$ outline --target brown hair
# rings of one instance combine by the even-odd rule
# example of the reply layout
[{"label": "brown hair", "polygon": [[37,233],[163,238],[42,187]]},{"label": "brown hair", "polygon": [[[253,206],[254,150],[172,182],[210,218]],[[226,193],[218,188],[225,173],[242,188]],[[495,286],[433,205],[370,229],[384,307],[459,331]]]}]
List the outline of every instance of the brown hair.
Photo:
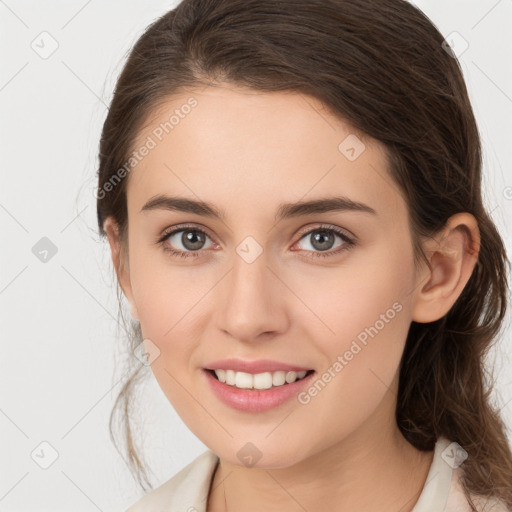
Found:
[{"label": "brown hair", "polygon": [[[455,212],[468,212],[475,216],[480,229],[481,247],[477,264],[465,288],[449,312],[437,322],[411,324],[401,362],[396,421],[405,438],[419,450],[432,450],[439,435],[457,442],[470,454],[464,465],[464,492],[483,496],[500,498],[512,508],[512,457],[503,422],[491,402],[492,383],[483,361],[494,339],[498,337],[507,306],[506,249],[481,200],[481,145],[478,130],[459,63],[432,22],[419,9],[402,0],[186,0],[151,24],[136,43],[120,75],[104,126],[100,145],[97,213],[100,233],[104,236],[103,221],[113,215],[123,238],[127,226],[126,179],[112,181],[129,156],[135,140],[149,115],[173,94],[188,87],[230,83],[262,91],[292,91],[312,95],[358,131],[382,142],[388,153],[391,174],[401,190],[408,204],[416,258],[423,257],[419,240],[438,231]],[[132,393],[142,368],[140,364],[123,386],[110,417],[111,439],[115,412],[120,410],[129,461],[143,489],[149,484],[143,463],[134,448],[129,418]],[[139,328],[133,323],[132,349],[142,340]]]}]

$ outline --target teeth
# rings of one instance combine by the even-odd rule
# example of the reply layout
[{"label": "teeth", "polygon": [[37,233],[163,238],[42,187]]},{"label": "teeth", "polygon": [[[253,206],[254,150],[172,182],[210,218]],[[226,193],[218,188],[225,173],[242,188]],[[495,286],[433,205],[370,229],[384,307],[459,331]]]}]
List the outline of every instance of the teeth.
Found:
[{"label": "teeth", "polygon": [[292,371],[287,371],[267,372],[253,375],[245,372],[236,372],[233,370],[226,370],[220,369],[214,371],[220,382],[243,389],[256,389],[261,390],[284,385],[287,383],[292,383],[303,378],[307,372],[303,371],[298,372]]}]

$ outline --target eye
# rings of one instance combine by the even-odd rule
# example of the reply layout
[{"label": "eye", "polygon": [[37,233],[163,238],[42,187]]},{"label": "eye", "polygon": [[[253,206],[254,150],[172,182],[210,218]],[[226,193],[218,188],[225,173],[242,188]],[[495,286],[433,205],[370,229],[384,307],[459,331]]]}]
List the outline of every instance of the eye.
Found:
[{"label": "eye", "polygon": [[199,252],[212,246],[213,242],[208,246],[205,247],[205,241],[210,238],[206,232],[195,227],[185,226],[181,226],[168,231],[166,231],[158,241],[166,251],[170,252],[172,255],[184,258],[195,257],[199,256],[199,254],[193,254]]},{"label": "eye", "polygon": [[[194,226],[178,226],[165,231],[157,242],[162,245],[163,249],[174,256],[182,258],[195,258],[201,256],[201,251],[213,247],[218,247],[211,239],[205,231]],[[311,229],[302,235],[299,241],[293,245],[299,245],[303,239],[309,244],[311,248],[300,248],[311,253],[311,257],[331,257],[349,249],[355,245],[355,241],[350,237],[340,228],[330,225]],[[210,244],[205,246],[206,240],[210,240]],[[336,245],[336,237],[341,241]]]},{"label": "eye", "polygon": [[[350,238],[346,233],[339,228],[334,226],[330,226],[326,227],[320,227],[310,230],[302,236],[300,240],[296,243],[298,244],[304,239],[311,248],[306,247],[305,250],[311,252],[313,257],[327,257],[334,256],[344,251],[349,249],[355,245],[355,241]],[[342,241],[336,245],[335,245],[336,237]],[[333,248],[337,250],[332,251]]]}]

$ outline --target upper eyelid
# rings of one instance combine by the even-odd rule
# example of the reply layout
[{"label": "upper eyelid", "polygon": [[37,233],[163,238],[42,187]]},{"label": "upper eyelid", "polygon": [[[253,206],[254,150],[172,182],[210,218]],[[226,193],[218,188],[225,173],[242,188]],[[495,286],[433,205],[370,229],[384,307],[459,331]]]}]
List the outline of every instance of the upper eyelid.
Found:
[{"label": "upper eyelid", "polygon": [[315,227],[307,227],[302,230],[298,232],[300,237],[310,233],[312,231],[323,230],[332,231],[339,235],[339,231],[340,232],[345,235],[349,238],[355,240],[358,238],[348,230],[339,226],[336,226],[332,224],[326,223],[318,223],[321,224]]},{"label": "upper eyelid", "polygon": [[159,241],[164,240],[173,235],[182,231],[186,231],[188,230],[193,231],[197,231],[205,233],[212,241],[214,237],[211,236],[207,228],[201,227],[197,225],[177,225],[163,230],[159,238]]}]

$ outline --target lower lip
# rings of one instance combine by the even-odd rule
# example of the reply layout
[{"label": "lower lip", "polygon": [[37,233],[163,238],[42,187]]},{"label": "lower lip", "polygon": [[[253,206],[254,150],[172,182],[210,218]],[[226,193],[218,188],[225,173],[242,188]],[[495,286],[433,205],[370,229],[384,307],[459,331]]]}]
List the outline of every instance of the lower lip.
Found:
[{"label": "lower lip", "polygon": [[279,406],[298,395],[302,389],[308,385],[315,373],[313,372],[302,379],[292,383],[264,390],[242,389],[222,383],[211,374],[209,370],[202,369],[212,390],[221,401],[227,405],[235,409],[247,412],[262,412]]}]

